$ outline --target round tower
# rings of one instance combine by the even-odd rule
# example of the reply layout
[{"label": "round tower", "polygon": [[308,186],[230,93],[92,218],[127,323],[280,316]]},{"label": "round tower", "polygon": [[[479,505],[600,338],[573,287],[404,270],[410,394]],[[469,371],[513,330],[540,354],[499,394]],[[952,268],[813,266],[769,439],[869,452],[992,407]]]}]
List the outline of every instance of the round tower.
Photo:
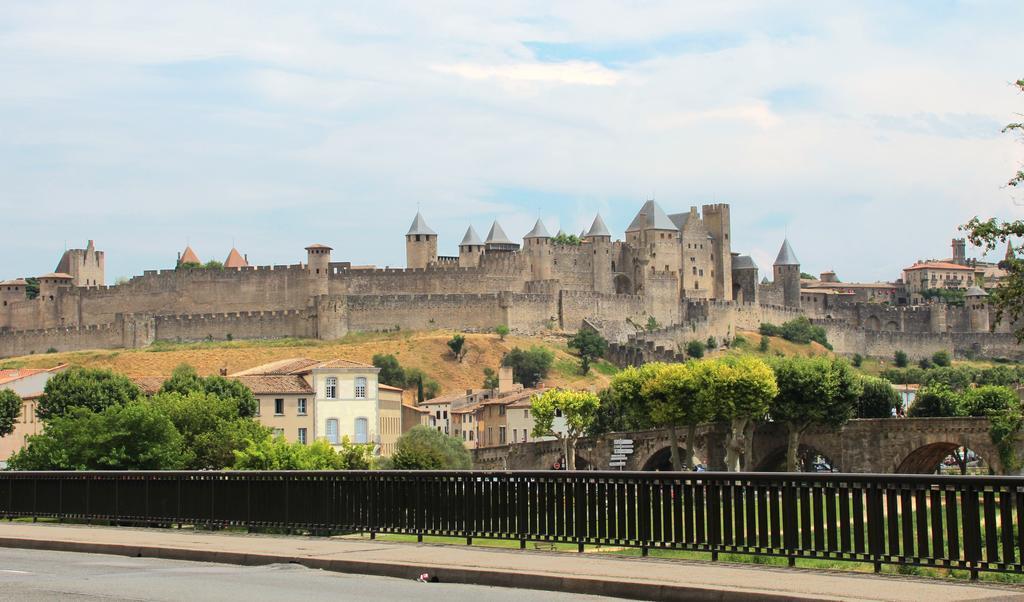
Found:
[{"label": "round tower", "polygon": [[553,261],[551,237],[541,219],[538,219],[533,229],[523,237],[525,249],[530,259],[532,280],[551,280],[553,269],[552,265]]},{"label": "round tower", "polygon": [[593,254],[592,273],[593,281],[592,285],[595,292],[611,294],[615,292],[612,253],[611,235],[600,214],[598,212],[590,228],[585,235],[583,240],[589,243]]},{"label": "round tower", "polygon": [[977,333],[985,333],[990,331],[990,321],[989,308],[987,300],[988,295],[986,291],[975,285],[968,288],[965,294],[965,301],[969,314],[969,319],[971,331]]},{"label": "round tower", "polygon": [[800,308],[800,264],[787,239],[785,239],[773,266],[774,285],[783,291],[783,302],[786,307]]},{"label": "round tower", "polygon": [[437,260],[437,233],[427,226],[421,214],[418,211],[406,236],[407,268],[425,268]]},{"label": "round tower", "polygon": [[327,295],[329,292],[329,267],[332,248],[328,246],[320,244],[314,244],[307,247],[307,269],[310,280],[310,289],[309,294],[312,296]]},{"label": "round tower", "polygon": [[929,309],[930,329],[932,333],[944,333],[948,331],[948,318],[949,308],[944,304],[930,304]]},{"label": "round tower", "polygon": [[475,267],[479,265],[481,256],[484,251],[484,244],[473,227],[469,226],[459,246],[459,267]]}]

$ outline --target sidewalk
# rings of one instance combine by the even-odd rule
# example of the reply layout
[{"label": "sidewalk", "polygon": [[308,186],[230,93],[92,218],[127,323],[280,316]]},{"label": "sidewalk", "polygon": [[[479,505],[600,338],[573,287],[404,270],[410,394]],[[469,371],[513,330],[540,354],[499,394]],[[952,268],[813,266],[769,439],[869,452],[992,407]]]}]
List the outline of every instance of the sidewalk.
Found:
[{"label": "sidewalk", "polygon": [[654,600],[921,600],[936,602],[951,600],[1024,600],[1024,588],[812,570],[608,556],[479,547],[383,542],[379,541],[194,532],[190,530],[165,530],[0,522],[0,546],[138,556],[247,565],[296,562],[311,568],[412,579],[426,571],[443,582],[524,588]]}]

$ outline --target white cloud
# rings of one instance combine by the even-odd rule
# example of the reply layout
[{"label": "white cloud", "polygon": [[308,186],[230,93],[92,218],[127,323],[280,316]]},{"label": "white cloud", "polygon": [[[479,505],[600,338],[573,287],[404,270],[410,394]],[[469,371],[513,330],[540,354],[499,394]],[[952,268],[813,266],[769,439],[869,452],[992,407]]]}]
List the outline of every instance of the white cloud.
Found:
[{"label": "white cloud", "polygon": [[488,65],[465,63],[431,66],[434,71],[456,75],[464,78],[476,80],[494,79],[515,82],[535,82],[592,86],[612,86],[621,81],[622,75],[597,64],[577,61],[561,63],[524,63],[505,65]]}]

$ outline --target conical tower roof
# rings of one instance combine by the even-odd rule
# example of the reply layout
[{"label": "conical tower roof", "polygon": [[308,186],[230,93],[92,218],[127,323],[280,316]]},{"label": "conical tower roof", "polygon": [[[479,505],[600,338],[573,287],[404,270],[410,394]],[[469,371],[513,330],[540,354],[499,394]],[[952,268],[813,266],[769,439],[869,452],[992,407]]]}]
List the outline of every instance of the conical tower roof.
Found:
[{"label": "conical tower roof", "polygon": [[233,247],[229,253],[224,263],[224,268],[236,268],[245,267],[249,265],[241,253],[237,249]]},{"label": "conical tower roof", "polygon": [[1012,241],[1007,240],[1007,245],[1005,254],[1004,259],[1008,261],[1015,259],[1015,254],[1014,249],[1012,245]]},{"label": "conical tower roof", "polygon": [[562,229],[560,228],[557,233],[556,236],[557,237],[563,237],[568,236],[566,232]]},{"label": "conical tower roof", "polygon": [[182,252],[178,261],[179,265],[182,264],[188,264],[192,263],[196,264],[200,264],[202,263],[197,255],[191,247],[192,246],[187,245],[184,251]]},{"label": "conical tower roof", "polygon": [[546,228],[543,223],[539,217],[532,230],[523,237],[524,239],[537,238],[551,238],[551,236]]},{"label": "conical tower roof", "polygon": [[418,210],[407,234],[407,236],[412,235],[436,235],[437,233],[427,226],[424,219]]},{"label": "conical tower roof", "polygon": [[800,263],[786,238],[783,243],[776,259],[773,265],[780,266],[798,266]]},{"label": "conical tower roof", "polygon": [[595,218],[590,229],[587,233],[586,237],[597,237],[599,236],[610,237],[611,235],[607,227],[599,213],[598,213]]},{"label": "conical tower roof", "polygon": [[651,229],[672,230],[677,230],[676,225],[668,217],[662,208],[654,200],[648,200],[642,207],[629,226],[626,231],[629,232]]},{"label": "conical tower roof", "polygon": [[976,285],[972,285],[966,290],[965,295],[967,297],[987,297],[988,293],[983,289]]},{"label": "conical tower roof", "polygon": [[505,233],[496,219],[492,225],[489,231],[486,242],[488,244],[514,244]]},{"label": "conical tower roof", "polygon": [[478,234],[472,226],[469,226],[459,246],[481,245],[483,244],[480,239]]}]

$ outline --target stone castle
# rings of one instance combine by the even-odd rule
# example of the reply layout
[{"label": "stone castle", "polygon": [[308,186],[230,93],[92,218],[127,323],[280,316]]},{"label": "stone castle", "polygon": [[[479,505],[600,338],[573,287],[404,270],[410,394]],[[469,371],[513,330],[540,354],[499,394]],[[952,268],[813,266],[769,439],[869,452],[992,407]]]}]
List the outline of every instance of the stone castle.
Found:
[{"label": "stone castle", "polygon": [[772,269],[772,280],[762,279],[753,258],[732,251],[729,205],[715,204],[668,215],[654,200],[645,202],[625,231],[625,240],[615,240],[599,214],[581,236],[551,235],[541,220],[517,243],[495,221],[484,240],[470,227],[458,246],[458,256],[438,255],[438,236],[418,212],[405,236],[407,267],[382,269],[332,261],[332,248],[318,243],[307,247],[306,264],[253,266],[234,248],[223,266],[203,267],[190,247],[178,257],[178,268],[147,272],[122,284],[107,286],[104,279],[104,254],[90,241],[85,249],[66,250],[55,272],[38,277],[36,292],[27,278],[0,282],[0,357],[91,348],[143,347],[157,340],[183,341],[295,337],[334,339],[356,331],[448,329],[485,332],[503,324],[515,332],[532,333],[553,329],[571,332],[585,325],[600,330],[613,344],[613,355],[625,362],[675,355],[688,340],[728,339],[763,322],[780,323],[804,314],[825,326],[838,352],[889,356],[893,348],[904,348],[911,354],[946,349],[960,355],[1021,356],[1009,330],[991,333],[984,291],[974,291],[964,308],[935,305],[902,307],[813,288],[801,279],[800,264],[788,241],[784,241]]}]

